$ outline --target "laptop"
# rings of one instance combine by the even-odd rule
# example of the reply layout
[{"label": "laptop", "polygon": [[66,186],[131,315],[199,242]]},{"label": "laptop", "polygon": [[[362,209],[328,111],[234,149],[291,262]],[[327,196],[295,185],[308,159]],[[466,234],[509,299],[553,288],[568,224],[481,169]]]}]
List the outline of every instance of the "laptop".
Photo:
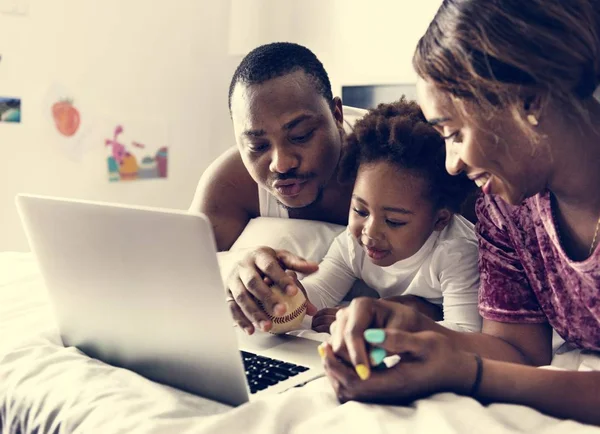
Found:
[{"label": "laptop", "polygon": [[206,216],[180,211],[28,195],[17,195],[16,202],[30,246],[39,264],[64,345],[77,347],[86,354],[115,366],[132,370],[152,380],[207,398],[234,406],[301,385],[324,374],[317,350],[318,342],[300,337],[256,332],[250,337],[234,325],[226,300],[211,224]]}]

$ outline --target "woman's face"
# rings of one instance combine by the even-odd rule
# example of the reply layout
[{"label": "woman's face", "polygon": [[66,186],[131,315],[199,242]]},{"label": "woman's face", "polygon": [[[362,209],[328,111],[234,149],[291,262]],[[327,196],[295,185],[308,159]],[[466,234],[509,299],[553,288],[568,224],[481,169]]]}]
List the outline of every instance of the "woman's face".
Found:
[{"label": "woman's face", "polygon": [[481,188],[484,193],[498,195],[509,204],[518,205],[526,198],[534,195],[546,188],[548,177],[548,157],[539,143],[535,144],[519,127],[509,110],[499,111],[488,117],[469,102],[465,107],[467,117],[462,115],[455,106],[452,98],[429,81],[418,79],[417,90],[419,103],[427,120],[446,139],[446,167],[448,172],[453,175],[463,172]]}]

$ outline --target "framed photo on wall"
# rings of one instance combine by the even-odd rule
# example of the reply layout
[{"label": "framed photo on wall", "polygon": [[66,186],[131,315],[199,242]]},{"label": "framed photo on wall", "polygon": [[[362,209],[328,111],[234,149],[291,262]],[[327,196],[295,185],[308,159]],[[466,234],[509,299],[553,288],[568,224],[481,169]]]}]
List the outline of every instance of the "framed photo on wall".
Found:
[{"label": "framed photo on wall", "polygon": [[399,100],[403,94],[410,100],[416,100],[416,84],[384,84],[382,85],[364,85],[342,86],[342,98],[343,104],[348,106],[367,109],[374,108],[379,104],[393,102]]}]

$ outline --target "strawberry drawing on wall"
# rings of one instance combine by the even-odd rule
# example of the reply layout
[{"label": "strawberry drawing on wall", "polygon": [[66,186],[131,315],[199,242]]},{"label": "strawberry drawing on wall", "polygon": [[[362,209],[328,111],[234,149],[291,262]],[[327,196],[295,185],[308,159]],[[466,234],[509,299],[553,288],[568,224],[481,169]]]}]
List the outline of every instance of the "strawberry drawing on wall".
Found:
[{"label": "strawberry drawing on wall", "polygon": [[48,145],[60,152],[63,156],[77,163],[83,162],[87,153],[96,148],[99,139],[97,136],[92,138],[94,131],[97,131],[94,124],[98,122],[98,116],[93,111],[94,104],[90,105],[90,100],[85,91],[68,86],[58,81],[51,83],[43,96],[41,108],[48,134]]},{"label": "strawberry drawing on wall", "polygon": [[132,140],[127,145],[126,141],[120,138],[125,131],[122,125],[117,125],[113,132],[113,137],[110,139],[105,139],[105,147],[107,147],[109,154],[107,158],[109,177],[109,181],[113,182],[122,181],[127,181],[140,179],[163,178],[167,178],[168,147],[164,146],[159,146],[154,154],[150,149],[150,147],[145,144]]},{"label": "strawberry drawing on wall", "polygon": [[72,137],[78,130],[81,122],[79,110],[73,105],[73,101],[69,99],[64,99],[53,104],[51,109],[55,125],[60,134],[67,137]]}]

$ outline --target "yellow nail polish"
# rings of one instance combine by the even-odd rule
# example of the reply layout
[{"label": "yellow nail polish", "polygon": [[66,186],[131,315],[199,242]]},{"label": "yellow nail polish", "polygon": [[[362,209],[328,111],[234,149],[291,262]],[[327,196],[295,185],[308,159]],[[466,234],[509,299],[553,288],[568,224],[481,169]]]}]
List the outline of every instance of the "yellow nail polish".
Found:
[{"label": "yellow nail polish", "polygon": [[370,370],[369,370],[368,366],[367,366],[363,364],[360,364],[355,367],[355,370],[357,374],[361,380],[365,380],[369,378],[370,374]]},{"label": "yellow nail polish", "polygon": [[320,345],[317,347],[318,351],[318,352],[321,358],[324,359],[325,357],[325,349]]}]

